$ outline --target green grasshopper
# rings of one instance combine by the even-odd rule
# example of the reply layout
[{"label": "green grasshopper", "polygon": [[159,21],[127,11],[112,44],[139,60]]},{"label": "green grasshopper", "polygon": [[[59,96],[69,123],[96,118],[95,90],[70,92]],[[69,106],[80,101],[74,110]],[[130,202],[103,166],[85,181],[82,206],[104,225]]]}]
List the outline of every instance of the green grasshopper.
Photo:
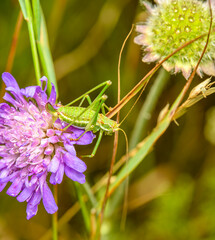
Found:
[{"label": "green grasshopper", "polygon": [[[107,135],[111,135],[115,132],[122,129],[119,128],[119,124],[115,121],[105,116],[105,106],[109,111],[109,109],[104,103],[108,96],[104,95],[105,90],[113,83],[111,81],[107,81],[92,89],[70,103],[65,106],[59,105],[58,109],[54,109],[49,103],[48,108],[49,112],[51,112],[55,118],[59,118],[62,122],[63,121],[69,124],[62,130],[66,130],[69,126],[73,125],[74,126],[85,130],[78,138],[73,140],[79,140],[86,132],[91,131],[95,133],[99,131],[99,135],[97,141],[93,150],[91,154],[84,157],[93,157],[97,150],[101,140],[104,132]],[[96,90],[103,87],[99,95],[95,98],[93,102],[91,100],[88,94]],[[88,108],[80,107],[86,98],[89,104]],[[78,107],[69,106],[80,100],[82,99]],[[103,113],[99,113],[101,108],[102,112]]]}]

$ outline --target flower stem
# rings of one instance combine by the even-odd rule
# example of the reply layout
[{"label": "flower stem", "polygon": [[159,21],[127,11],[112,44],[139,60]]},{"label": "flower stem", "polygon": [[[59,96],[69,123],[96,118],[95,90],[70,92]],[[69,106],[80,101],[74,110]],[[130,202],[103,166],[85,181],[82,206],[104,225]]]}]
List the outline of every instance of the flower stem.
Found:
[{"label": "flower stem", "polygon": [[89,212],[87,208],[86,204],[83,198],[83,195],[80,188],[80,184],[79,184],[76,182],[74,182],[75,187],[77,195],[81,208],[83,218],[85,226],[87,231],[90,232],[90,217]]},{"label": "flower stem", "polygon": [[[58,240],[58,214],[56,211],[52,216],[52,239],[54,240]],[[57,185],[54,185],[53,189],[54,197],[56,203],[57,205],[58,200],[57,191],[58,193],[57,189]]]},{"label": "flower stem", "polygon": [[41,77],[40,68],[39,59],[36,45],[35,36],[33,25],[33,21],[31,5],[29,0],[25,0],[25,5],[26,9],[27,17],[26,19],[28,28],[30,41],[32,53],[33,60],[35,72],[37,83],[39,85],[41,85],[40,78]]},{"label": "flower stem", "polygon": [[163,90],[166,85],[170,75],[167,71],[162,68],[159,72],[159,73],[146,99],[144,104],[141,109],[137,120],[131,136],[129,149],[130,147],[130,149],[134,148],[144,134],[145,134],[148,122],[152,112],[159,98],[159,97]]}]

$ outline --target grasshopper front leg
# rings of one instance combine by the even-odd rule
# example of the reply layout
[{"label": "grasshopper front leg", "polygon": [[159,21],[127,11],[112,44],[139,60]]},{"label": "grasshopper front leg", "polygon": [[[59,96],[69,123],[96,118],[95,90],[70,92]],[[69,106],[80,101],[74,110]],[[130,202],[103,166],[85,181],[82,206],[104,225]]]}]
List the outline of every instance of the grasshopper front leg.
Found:
[{"label": "grasshopper front leg", "polygon": [[97,141],[91,154],[89,155],[84,155],[80,157],[87,157],[91,158],[95,156],[97,150],[102,138],[103,134],[103,130],[101,130],[100,129],[99,134]]}]

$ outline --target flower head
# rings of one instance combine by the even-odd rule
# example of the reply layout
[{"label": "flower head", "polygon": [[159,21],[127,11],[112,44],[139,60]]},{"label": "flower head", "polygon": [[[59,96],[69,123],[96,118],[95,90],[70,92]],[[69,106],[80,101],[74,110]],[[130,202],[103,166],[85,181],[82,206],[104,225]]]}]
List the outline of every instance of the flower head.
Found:
[{"label": "flower head", "polygon": [[[146,23],[137,25],[137,30],[140,34],[135,38],[135,42],[140,45],[142,45],[146,53],[142,60],[145,62],[151,62],[163,59],[185,43],[190,41],[204,34],[208,33],[210,22],[210,14],[208,2],[204,2],[200,0],[156,0],[157,6],[153,7],[149,2],[143,0],[143,3],[150,13],[150,15]],[[163,67],[168,71],[171,71],[175,73],[181,71],[186,80],[190,75],[192,70],[196,65],[202,53],[206,41],[206,37],[203,37],[182,49],[173,56],[163,63]],[[215,55],[215,33],[213,30],[211,33],[209,44],[198,68],[197,72],[201,77],[203,73],[210,75],[215,75],[215,69],[214,65]],[[215,6],[215,2],[212,0],[212,10],[214,13]],[[215,18],[213,21],[213,29],[215,24]]]},{"label": "flower head", "polygon": [[6,85],[6,92],[4,99],[9,103],[0,103],[0,190],[1,192],[10,181],[12,183],[7,190],[7,194],[16,197],[18,201],[22,202],[27,201],[27,219],[29,219],[37,213],[39,203],[42,199],[45,208],[48,213],[53,214],[58,209],[53,196],[46,179],[50,175],[49,183],[54,184],[58,184],[62,182],[64,174],[71,179],[80,183],[85,183],[85,177],[83,173],[86,169],[85,163],[76,156],[74,144],[84,145],[92,143],[94,136],[90,131],[86,133],[77,141],[70,139],[76,139],[85,131],[71,126],[64,131],[58,130],[64,128],[67,124],[57,119],[55,122],[52,115],[46,109],[46,104],[49,103],[55,106],[56,98],[56,92],[53,85],[49,99],[46,93],[47,82],[47,78],[43,77],[40,81],[46,83],[45,90],[38,86],[32,86],[24,89],[20,89],[16,81],[10,73],[3,73],[2,78]]}]

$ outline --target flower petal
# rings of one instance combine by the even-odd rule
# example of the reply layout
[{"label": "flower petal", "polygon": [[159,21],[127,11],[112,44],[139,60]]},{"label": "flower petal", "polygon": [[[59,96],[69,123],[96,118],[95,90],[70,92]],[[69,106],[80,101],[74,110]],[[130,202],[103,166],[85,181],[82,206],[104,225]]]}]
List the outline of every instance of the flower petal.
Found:
[{"label": "flower petal", "polygon": [[64,142],[64,146],[67,151],[71,154],[75,156],[76,156],[76,151],[73,144],[65,143]]},{"label": "flower petal", "polygon": [[35,187],[25,187],[23,191],[21,192],[17,198],[17,199],[19,202],[23,202],[29,199],[35,189]]},{"label": "flower petal", "polygon": [[48,166],[48,171],[54,173],[56,173],[59,167],[60,163],[60,157],[56,155],[52,158],[52,159],[49,165]]},{"label": "flower petal", "polygon": [[43,188],[43,203],[45,208],[47,212],[51,214],[55,213],[58,209],[57,205],[56,204],[52,193],[46,182],[45,181]]},{"label": "flower petal", "polygon": [[37,214],[38,209],[38,205],[32,205],[29,203],[28,202],[26,210],[27,216],[27,220],[28,220]]},{"label": "flower petal", "polygon": [[51,93],[50,94],[49,101],[51,104],[55,104],[56,100],[56,92],[55,87],[53,83],[51,83],[52,85]]},{"label": "flower petal", "polygon": [[27,97],[33,98],[34,97],[38,87],[39,88],[41,87],[39,86],[31,86],[27,87],[25,89],[21,89],[21,93],[26,97],[29,98]]},{"label": "flower petal", "polygon": [[64,174],[64,164],[60,164],[60,165],[56,173],[53,173],[50,178],[50,183],[54,185],[56,184],[60,184],[62,182]]},{"label": "flower petal", "polygon": [[15,79],[10,73],[6,72],[5,71],[2,75],[2,78],[7,88],[8,87],[13,87],[11,88],[18,90],[16,91],[20,91],[20,89]]},{"label": "flower petal", "polygon": [[92,143],[92,142],[95,137],[95,135],[90,131],[86,132],[76,143],[76,144],[81,145],[87,145],[91,143]]},{"label": "flower petal", "polygon": [[21,179],[17,178],[11,185],[8,189],[7,192],[8,195],[13,196],[17,196],[21,190],[23,185],[23,181]]},{"label": "flower petal", "polygon": [[65,173],[67,176],[68,177],[74,181],[76,181],[82,184],[85,183],[86,179],[85,181],[85,175],[76,171],[75,170],[70,168],[66,166],[65,167]]},{"label": "flower petal", "polygon": [[80,159],[79,158],[68,153],[66,153],[65,155],[64,153],[63,159],[66,165],[71,168],[77,171],[77,172],[81,172],[81,173],[85,171],[86,171],[87,167],[85,163]]}]

